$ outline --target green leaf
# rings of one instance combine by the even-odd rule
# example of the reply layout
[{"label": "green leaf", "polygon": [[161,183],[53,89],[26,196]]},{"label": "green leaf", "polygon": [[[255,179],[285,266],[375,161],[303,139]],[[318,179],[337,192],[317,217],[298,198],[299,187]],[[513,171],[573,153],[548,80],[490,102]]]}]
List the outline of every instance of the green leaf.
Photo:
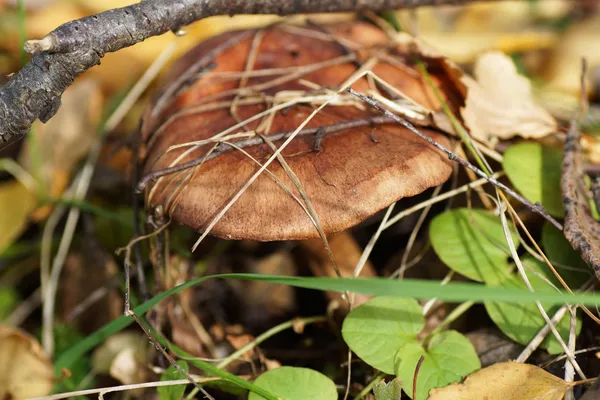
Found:
[{"label": "green leaf", "polygon": [[[531,293],[527,290],[514,288],[494,287],[468,282],[450,282],[442,286],[437,281],[412,279],[400,280],[392,280],[385,278],[339,278],[299,277],[253,274],[223,274],[203,277],[191,280],[157,295],[132,310],[141,316],[167,297],[211,279],[230,279],[259,281],[304,288],[342,292],[346,291],[371,295],[406,297],[421,299],[437,298],[441,301],[455,302],[472,301],[478,302],[489,301],[515,303],[525,303],[537,300],[553,305],[574,304],[583,304],[594,307],[600,304],[600,293],[586,293],[578,292],[571,294],[565,292]],[[129,316],[122,316],[81,340],[76,342],[62,355],[56,360],[55,369],[59,377],[62,368],[69,368],[78,360],[84,358],[85,353],[104,341],[108,337],[132,324],[134,320]],[[215,368],[208,364],[203,366],[207,373],[229,380],[234,378],[224,374],[218,375]]]},{"label": "green leaf", "polygon": [[375,297],[352,311],[343,322],[342,335],[345,341],[351,349],[355,353],[366,363],[388,374],[393,374],[395,355],[399,348],[408,342],[416,342],[416,336],[423,328],[425,323],[421,308],[416,300],[408,298],[388,297]]},{"label": "green leaf", "polygon": [[542,235],[541,242],[547,256],[553,264],[563,279],[568,283],[571,288],[577,288],[590,278],[592,271],[588,265],[583,261],[581,257],[570,245],[565,238],[562,232],[558,230],[547,221],[542,228]]},{"label": "green leaf", "polygon": [[[546,324],[536,305],[531,303],[512,303],[484,302],[486,310],[493,321],[508,337],[517,342],[524,345],[528,344],[533,338]],[[544,265],[531,257],[525,257],[521,261],[557,286],[557,281]],[[530,271],[526,271],[531,284],[535,291],[550,293],[556,290],[543,279]],[[552,354],[557,354],[563,351],[556,338],[550,333],[540,346]],[[567,342],[570,327],[569,314],[567,313],[557,325],[557,329],[563,339]],[[518,288],[527,289],[520,276],[516,275],[499,284],[504,288]],[[542,303],[547,313],[550,317],[558,310],[559,306],[549,306]],[[581,318],[577,317],[577,333],[581,326]]]},{"label": "green leaf", "polygon": [[533,203],[540,202],[549,213],[556,217],[563,217],[564,213],[560,191],[560,183],[562,156],[562,151],[531,142],[524,142],[512,146],[504,153],[503,168],[512,183],[523,196]]},{"label": "green leaf", "polygon": [[[178,400],[182,399],[184,394],[186,385],[182,384],[183,385],[163,386],[157,388],[159,397],[159,400]],[[174,380],[185,379],[185,376],[180,372],[172,365],[167,368],[167,370],[161,375],[161,381],[169,381]],[[189,368],[187,362],[182,360],[176,362],[184,371],[189,372]]]},{"label": "green leaf", "polygon": [[[500,282],[508,276],[510,269],[508,261],[508,248],[499,217],[489,212],[482,210],[462,208],[445,212],[435,217],[430,224],[430,237],[433,248],[441,260],[453,270],[471,279],[482,282]],[[511,235],[514,242],[518,244],[518,237],[515,231],[511,228]]]},{"label": "green leaf", "polygon": [[411,343],[404,346],[397,352],[397,360],[396,375],[402,380],[405,392],[413,399],[413,382],[416,368],[421,356],[425,356],[418,371],[416,390],[418,399],[428,399],[430,389],[446,386],[451,383],[459,381],[465,376],[481,368],[479,359],[474,348],[467,338],[455,331],[446,331],[433,336],[425,348],[416,343]]},{"label": "green leaf", "polygon": [[383,380],[377,383],[373,387],[373,391],[375,395],[376,400],[401,400],[402,385],[401,381],[397,378],[387,383]]},{"label": "green leaf", "polygon": [[[287,367],[281,367],[262,374],[254,383],[279,397],[283,400],[337,400],[338,396],[335,384],[326,376],[316,371],[307,368]],[[263,397],[254,393],[250,393],[248,400],[263,400]]]}]

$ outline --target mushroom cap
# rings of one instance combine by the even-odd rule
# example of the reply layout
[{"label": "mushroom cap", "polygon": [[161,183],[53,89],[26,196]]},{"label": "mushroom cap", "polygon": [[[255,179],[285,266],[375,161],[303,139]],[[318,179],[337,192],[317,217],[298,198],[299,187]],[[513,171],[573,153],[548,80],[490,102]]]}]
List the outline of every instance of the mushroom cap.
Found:
[{"label": "mushroom cap", "polygon": [[[203,42],[174,65],[163,91],[146,111],[142,126],[144,173],[202,157],[213,148],[214,143],[203,144],[181,159],[176,161],[190,146],[167,151],[172,146],[192,141],[205,140],[267,109],[268,103],[230,105],[240,85],[240,79],[223,79],[226,71],[244,71],[250,64],[252,71],[306,66],[347,55],[349,45],[358,59],[365,60],[383,49],[398,60],[406,61],[411,57],[396,51],[379,28],[360,22],[349,22],[324,27],[328,33],[312,28],[294,28],[278,25],[245,33],[230,32]],[[323,136],[308,134],[296,136],[281,154],[302,185],[319,219],[320,225],[326,235],[346,230],[401,198],[416,195],[447,180],[452,170],[451,162],[442,154],[404,127],[388,123],[341,129]],[[198,231],[203,231],[260,167],[249,155],[262,164],[275,152],[268,144],[262,143],[242,148],[247,154],[237,150],[226,151],[194,168],[164,176],[146,187],[146,202],[149,207],[161,205],[172,218]],[[264,241],[313,238],[319,237],[317,230],[301,204],[302,197],[281,163],[276,159],[249,187],[212,229],[211,234],[228,239],[248,239]],[[238,100],[259,95],[272,99],[284,91],[310,91],[304,81],[335,90],[359,68],[353,61],[343,61],[297,76],[273,86],[266,83],[285,75],[250,77],[245,83],[246,88],[264,84],[259,93],[255,90],[239,93]],[[416,102],[432,110],[440,109],[434,93],[417,70],[404,63],[377,62],[371,69],[380,77]],[[315,128],[382,115],[357,103],[327,105],[305,127]],[[264,136],[295,130],[316,108],[315,104],[301,103],[276,112]],[[199,69],[200,62],[210,51],[211,70],[203,71],[190,82],[190,68]],[[264,118],[258,118],[233,132],[245,132],[265,126]],[[449,144],[445,136],[430,129],[420,130],[443,145]],[[355,90],[366,91],[371,86],[363,77],[352,85]],[[443,89],[444,81],[433,75],[434,83]],[[296,199],[272,177],[276,177],[295,195]],[[271,142],[277,147],[281,146],[283,139]],[[166,105],[164,93],[169,93]]]}]

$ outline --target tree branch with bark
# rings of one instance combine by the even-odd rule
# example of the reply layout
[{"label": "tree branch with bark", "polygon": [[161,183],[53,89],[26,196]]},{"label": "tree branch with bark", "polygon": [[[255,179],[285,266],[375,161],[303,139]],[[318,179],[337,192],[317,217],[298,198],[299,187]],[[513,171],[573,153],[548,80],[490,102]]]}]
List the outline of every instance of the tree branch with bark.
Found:
[{"label": "tree branch with bark", "polygon": [[244,14],[276,14],[281,16],[306,13],[341,12],[368,10],[377,12],[385,10],[437,5],[452,5],[469,3],[479,0],[146,0],[130,6],[111,10],[63,24],[40,40],[31,40],[26,43],[25,50],[33,56],[29,63],[11,77],[9,81],[0,91],[0,149],[25,136],[36,119],[47,122],[60,107],[62,94],[80,74],[99,63],[105,53],[112,52],[131,46],[148,38],[179,29],[196,21],[210,16]]}]

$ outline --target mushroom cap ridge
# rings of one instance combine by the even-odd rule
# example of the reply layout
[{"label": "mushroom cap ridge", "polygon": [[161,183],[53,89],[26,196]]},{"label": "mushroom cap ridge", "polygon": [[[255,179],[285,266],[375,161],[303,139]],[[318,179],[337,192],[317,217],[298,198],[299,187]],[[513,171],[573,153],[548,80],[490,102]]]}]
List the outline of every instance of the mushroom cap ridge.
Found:
[{"label": "mushroom cap ridge", "polygon": [[[447,180],[452,170],[452,163],[443,155],[405,128],[393,123],[341,130],[323,137],[319,146],[315,147],[316,135],[297,136],[283,151],[282,155],[303,186],[319,218],[320,224],[326,235],[342,231],[357,224],[399,199],[416,195]],[[157,136],[158,127],[172,114],[204,104],[232,99],[233,95],[215,100],[214,95],[238,88],[239,80],[210,79],[216,74],[226,71],[244,71],[254,34],[214,56],[214,68],[177,95],[164,110],[151,118],[148,109],[141,132],[147,144],[144,173],[168,167],[187,147],[164,153],[170,146],[191,141],[208,139],[220,132],[266,109],[264,103],[237,106],[235,118],[228,107],[190,114],[174,120]],[[172,218],[198,231],[202,231],[260,167],[240,151],[228,151],[204,163],[193,171],[185,171],[163,177],[146,191],[148,206],[164,205]],[[315,238],[320,236],[302,206],[268,174],[263,172],[212,229],[211,234],[229,239],[248,239],[264,241]],[[303,35],[275,26],[266,29],[259,45],[253,70],[304,66],[344,56],[345,50],[339,43]],[[439,109],[439,104],[416,70],[380,62],[373,67],[375,73],[417,102],[431,109]],[[387,45],[385,36],[379,29],[365,23],[351,22],[326,27],[334,36],[350,40],[368,48]],[[326,106],[307,124],[308,129],[379,115],[375,111],[347,105]],[[325,87],[336,88],[358,68],[351,62],[343,62],[308,73],[299,78]],[[268,134],[295,130],[315,108],[308,104],[299,104],[276,113]],[[227,33],[201,44],[175,65],[171,81],[197,58],[235,34]],[[267,169],[277,177],[300,199],[298,191],[279,162],[274,160]],[[284,90],[307,90],[306,86],[295,79],[262,91],[264,95],[271,96]],[[255,159],[262,163],[274,152],[266,143],[243,148]],[[213,145],[209,144],[200,147],[180,162],[202,157]],[[442,144],[447,145],[447,138],[433,130],[420,130]],[[274,77],[254,77],[247,80],[246,87],[270,81]],[[369,88],[365,78],[353,84],[353,88],[360,91]],[[259,120],[247,124],[243,131],[259,128]],[[279,140],[273,142],[278,148],[283,142]]]}]

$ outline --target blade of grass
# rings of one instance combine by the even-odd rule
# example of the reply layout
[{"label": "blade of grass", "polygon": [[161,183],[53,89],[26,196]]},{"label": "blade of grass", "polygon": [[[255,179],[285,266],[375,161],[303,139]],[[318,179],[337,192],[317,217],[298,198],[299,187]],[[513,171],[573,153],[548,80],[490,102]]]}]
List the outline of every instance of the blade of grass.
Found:
[{"label": "blade of grass", "polygon": [[205,361],[200,360],[170,342],[153,330],[153,333],[158,342],[162,345],[168,348],[178,357],[186,357],[187,362],[201,369],[209,374],[220,378],[261,396],[268,400],[280,400],[280,399],[264,389],[235,375],[229,373]]},{"label": "blade of grass", "polygon": [[[489,301],[516,303],[540,301],[547,305],[578,304],[586,304],[592,306],[600,304],[600,293],[576,294],[569,294],[561,292],[532,293],[525,289],[512,289],[500,287],[490,287],[480,284],[464,282],[451,282],[441,287],[437,281],[415,280],[391,280],[383,278],[341,278],[297,277],[251,274],[223,274],[198,278],[187,282],[162,293],[135,308],[134,312],[141,316],[162,300],[171,295],[210,279],[231,279],[260,281],[312,289],[342,292],[346,291],[372,295],[410,297],[420,299],[437,298],[441,300],[455,302],[472,301],[476,302]],[[59,358],[55,365],[55,371],[58,375],[63,368],[68,368],[84,354],[113,334],[120,331],[134,322],[132,318],[127,316],[122,316],[97,331],[76,344]]]}]

